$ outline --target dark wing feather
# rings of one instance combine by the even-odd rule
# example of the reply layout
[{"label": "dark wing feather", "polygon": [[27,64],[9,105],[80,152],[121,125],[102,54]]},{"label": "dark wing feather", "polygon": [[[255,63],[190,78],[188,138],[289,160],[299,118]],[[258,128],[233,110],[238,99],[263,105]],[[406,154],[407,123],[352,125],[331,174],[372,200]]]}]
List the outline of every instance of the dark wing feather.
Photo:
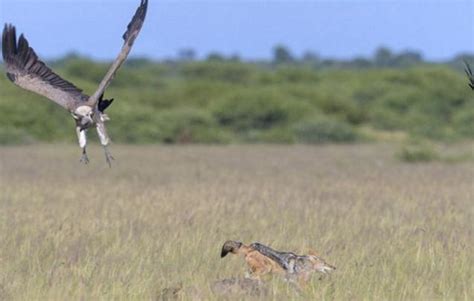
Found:
[{"label": "dark wing feather", "polygon": [[102,94],[99,98],[98,103],[98,110],[102,113],[106,112],[105,111],[111,104],[114,100],[113,98],[111,99],[103,99],[103,95]]},{"label": "dark wing feather", "polygon": [[474,89],[474,76],[471,68],[469,64],[465,61],[465,71],[468,77],[469,81],[469,85],[473,91]]},{"label": "dark wing feather", "polygon": [[148,1],[149,0],[142,0],[140,5],[137,9],[136,12],[131,21],[127,26],[127,30],[126,31],[123,35],[122,37],[125,42],[129,44],[133,44],[134,41],[139,32],[140,31],[145,19],[147,11]]},{"label": "dark wing feather", "polygon": [[27,39],[21,34],[17,42],[15,27],[9,24],[6,24],[3,31],[2,40],[2,50],[3,58],[8,78],[17,85],[27,90],[37,93],[50,99],[68,110],[73,110],[78,103],[87,100],[88,96],[83,94],[82,90],[57,75],[40,60],[33,49],[29,45]]},{"label": "dark wing feather", "polygon": [[141,0],[141,4],[137,9],[130,23],[128,24],[126,32],[123,35],[124,43],[120,52],[118,56],[113,63],[99,85],[97,90],[89,100],[89,105],[95,105],[99,100],[100,96],[104,94],[105,90],[110,84],[114,77],[117,71],[126,59],[132,47],[134,42],[140,31],[144,22],[147,10],[148,0]]}]

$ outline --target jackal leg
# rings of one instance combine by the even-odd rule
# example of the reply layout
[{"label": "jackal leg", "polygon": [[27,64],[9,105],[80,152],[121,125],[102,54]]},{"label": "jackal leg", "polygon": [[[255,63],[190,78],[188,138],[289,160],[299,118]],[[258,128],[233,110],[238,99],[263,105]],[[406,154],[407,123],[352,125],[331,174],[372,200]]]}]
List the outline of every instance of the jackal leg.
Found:
[{"label": "jackal leg", "polygon": [[82,130],[81,131],[81,127],[77,126],[76,127],[76,131],[78,139],[79,146],[81,147],[82,151],[82,155],[80,161],[80,162],[84,164],[88,164],[90,162],[89,161],[86,150],[87,140],[86,129]]},{"label": "jackal leg", "polygon": [[110,140],[107,133],[104,123],[100,122],[101,123],[97,123],[96,127],[98,135],[100,139],[101,144],[104,148],[104,152],[107,164],[111,167],[112,167],[111,161],[115,159],[114,158],[111,154],[108,149],[108,147]]}]

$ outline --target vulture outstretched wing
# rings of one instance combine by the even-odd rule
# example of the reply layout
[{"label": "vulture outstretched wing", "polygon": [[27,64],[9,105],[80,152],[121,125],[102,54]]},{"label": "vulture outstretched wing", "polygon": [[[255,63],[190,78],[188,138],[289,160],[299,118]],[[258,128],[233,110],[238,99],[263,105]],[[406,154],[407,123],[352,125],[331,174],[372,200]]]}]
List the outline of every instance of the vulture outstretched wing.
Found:
[{"label": "vulture outstretched wing", "polygon": [[124,43],[120,52],[118,56],[113,63],[99,85],[98,89],[96,91],[89,100],[89,105],[95,105],[99,101],[100,97],[104,94],[105,90],[110,84],[114,77],[117,71],[126,59],[132,47],[134,42],[140,31],[144,22],[147,10],[148,0],[141,0],[141,3],[128,26],[126,31],[123,35]]},{"label": "vulture outstretched wing", "polygon": [[468,77],[469,81],[469,85],[474,91],[474,76],[472,70],[470,66],[466,61],[465,63],[465,71]]},{"label": "vulture outstretched wing", "polygon": [[46,97],[60,105],[66,109],[72,111],[79,102],[86,101],[89,97],[81,92],[83,91],[56,74],[39,59],[35,52],[29,45],[28,40],[21,34],[17,42],[15,27],[9,24],[6,24],[3,31],[2,40],[2,50],[3,58],[8,78],[15,84],[25,89],[36,93]]}]

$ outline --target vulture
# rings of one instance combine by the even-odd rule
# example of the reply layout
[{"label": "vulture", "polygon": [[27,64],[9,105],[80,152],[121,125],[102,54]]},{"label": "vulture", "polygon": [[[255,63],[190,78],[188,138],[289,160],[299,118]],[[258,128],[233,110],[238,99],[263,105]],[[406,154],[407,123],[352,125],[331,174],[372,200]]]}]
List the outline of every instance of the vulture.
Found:
[{"label": "vulture", "polygon": [[105,112],[106,108],[112,103],[113,99],[103,99],[104,92],[112,81],[117,71],[126,59],[143,25],[147,10],[148,0],[142,0],[123,36],[124,43],[117,57],[111,65],[95,92],[90,97],[72,83],[60,77],[40,60],[22,33],[17,41],[15,26],[6,23],[2,35],[2,54],[7,76],[9,80],[18,86],[46,97],[70,112],[75,121],[77,138],[82,152],[80,161],[86,165],[89,161],[86,150],[88,129],[95,126],[101,143],[103,147],[107,164],[111,167],[111,162],[113,158],[108,149],[110,139],[106,131],[105,122],[109,119]]}]

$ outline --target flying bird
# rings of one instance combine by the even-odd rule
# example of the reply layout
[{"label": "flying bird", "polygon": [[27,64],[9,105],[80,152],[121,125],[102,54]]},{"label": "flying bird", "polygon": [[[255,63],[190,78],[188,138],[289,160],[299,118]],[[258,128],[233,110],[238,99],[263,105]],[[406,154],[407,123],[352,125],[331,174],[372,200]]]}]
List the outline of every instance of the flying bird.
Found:
[{"label": "flying bird", "polygon": [[86,150],[88,129],[95,126],[101,143],[103,147],[107,164],[111,166],[113,158],[108,149],[110,140],[104,123],[110,119],[105,113],[105,109],[112,103],[113,99],[103,99],[105,90],[109,86],[117,71],[126,59],[143,25],[147,10],[148,0],[142,0],[123,36],[124,43],[117,57],[100,83],[96,91],[90,97],[72,83],[60,77],[42,62],[30,46],[22,33],[17,41],[15,27],[10,24],[5,24],[2,37],[2,52],[7,78],[21,88],[34,92],[50,99],[70,112],[75,121],[77,138],[82,151],[81,162],[85,164],[89,162]]}]

